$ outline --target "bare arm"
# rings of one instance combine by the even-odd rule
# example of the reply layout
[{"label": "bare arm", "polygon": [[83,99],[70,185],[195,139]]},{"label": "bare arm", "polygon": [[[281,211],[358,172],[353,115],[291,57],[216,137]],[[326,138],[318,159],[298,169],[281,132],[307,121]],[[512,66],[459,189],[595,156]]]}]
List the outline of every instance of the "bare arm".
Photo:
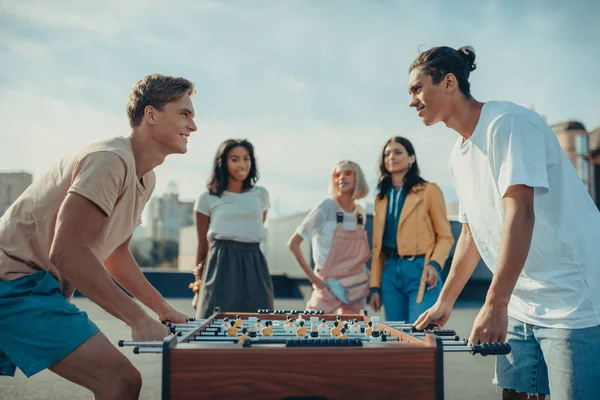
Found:
[{"label": "bare arm", "polygon": [[476,268],[477,265],[480,260],[480,255],[473,239],[469,224],[462,224],[462,229],[457,244],[449,273],[440,295],[440,301],[448,304],[453,305]]},{"label": "bare arm", "polygon": [[523,268],[528,255],[531,243],[535,218],[533,188],[523,185],[515,185],[508,188],[502,200],[505,211],[505,218],[502,230],[496,270],[486,297],[485,302],[474,322],[473,328],[468,343],[504,342],[506,339],[508,323],[508,305],[513,291],[519,276]]},{"label": "bare arm", "polygon": [[443,326],[449,319],[455,302],[474,271],[480,259],[480,255],[474,241],[468,224],[463,224],[461,234],[457,243],[449,274],[437,301],[432,307],[419,316],[415,322],[416,328],[422,330],[430,323],[434,323]]},{"label": "bare arm", "polygon": [[148,281],[142,272],[129,249],[130,238],[115,250],[104,263],[105,268],[116,281],[132,295],[139,300],[158,315],[160,320],[168,320],[175,323],[182,323],[186,322],[186,317],[182,314],[176,317],[177,312],[170,306],[160,294]]},{"label": "bare arm", "polygon": [[519,276],[523,268],[528,255],[531,243],[535,218],[533,188],[523,185],[516,185],[509,188],[502,200],[506,215],[503,227],[496,270],[486,300],[489,303],[507,306]]},{"label": "bare arm", "polygon": [[203,269],[206,258],[208,253],[208,249],[209,245],[206,237],[210,222],[210,217],[196,211],[195,215],[196,229],[197,231],[198,243],[196,259],[196,268],[194,273],[197,279],[201,279]]},{"label": "bare arm", "polygon": [[288,247],[296,261],[306,274],[310,282],[316,284],[321,284],[322,280],[318,277],[315,274],[303,255],[300,247],[303,239],[299,234],[295,233],[290,239],[288,243]]},{"label": "bare arm", "polygon": [[[55,229],[55,235],[50,251],[50,260],[67,280],[83,294],[105,310],[131,327],[134,331],[133,337],[149,337],[160,338],[161,334],[167,335],[166,327],[159,331],[154,320],[133,300],[116,285],[102,264],[90,250],[91,246],[96,240],[106,222],[107,218],[103,211],[91,201],[77,194],[69,193],[66,197],[59,211]],[[153,331],[150,335],[136,335],[136,331],[149,329]]]}]

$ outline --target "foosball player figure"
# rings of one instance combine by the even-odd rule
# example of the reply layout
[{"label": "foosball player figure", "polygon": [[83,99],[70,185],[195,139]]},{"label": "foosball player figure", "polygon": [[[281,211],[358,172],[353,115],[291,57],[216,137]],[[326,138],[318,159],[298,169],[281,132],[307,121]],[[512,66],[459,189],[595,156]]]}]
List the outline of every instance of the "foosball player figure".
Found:
[{"label": "foosball player figure", "polygon": [[338,323],[338,325],[341,329],[343,326],[343,322],[340,315],[339,315],[337,317],[336,315],[336,320]]},{"label": "foosball player figure", "polygon": [[294,323],[291,316],[287,315],[286,320],[283,324],[286,333],[292,333],[293,331]]},{"label": "foosball player figure", "polygon": [[370,337],[371,340],[376,341],[380,341],[382,340],[381,335],[381,328],[379,325],[379,317],[375,317],[377,316],[371,318],[372,325],[372,329]]},{"label": "foosball player figure", "polygon": [[339,325],[338,321],[334,321],[334,327],[330,330],[330,334],[332,337],[336,337],[340,335],[341,333],[341,329],[339,326]]},{"label": "foosball player figure", "polygon": [[268,337],[272,336],[273,332],[273,328],[271,328],[272,322],[270,321],[266,321],[265,324],[264,328],[261,329],[261,333],[263,335],[261,336]]},{"label": "foosball player figure", "polygon": [[324,319],[321,319],[321,322],[319,326],[319,334],[321,335],[325,335],[329,332],[329,328],[328,328],[326,319],[322,318]]},{"label": "foosball player figure", "polygon": [[221,325],[221,330],[225,336],[227,333],[228,328],[229,330],[230,324],[229,320],[226,316],[223,320],[223,322]]},{"label": "foosball player figure", "polygon": [[360,333],[360,325],[358,321],[358,319],[354,319],[353,322],[353,323],[350,329],[351,332],[356,334]]},{"label": "foosball player figure", "polygon": [[238,328],[235,327],[235,321],[232,320],[228,322],[230,322],[230,326],[227,330],[227,335],[231,337],[233,337],[237,336],[238,332]]},{"label": "foosball player figure", "polygon": [[238,329],[243,327],[243,321],[240,316],[241,315],[236,315],[235,323],[235,327],[238,328]]},{"label": "foosball player figure", "polygon": [[264,326],[261,322],[261,319],[259,318],[257,318],[256,323],[256,329],[259,333]]},{"label": "foosball player figure", "polygon": [[340,335],[336,337],[338,338],[336,339],[348,339],[348,336],[344,333],[346,333],[346,329],[344,328],[343,327],[340,331]]},{"label": "foosball player figure", "polygon": [[318,318],[311,317],[311,321],[310,322],[311,324],[309,336],[314,339],[319,337],[319,323]]},{"label": "foosball player figure", "polygon": [[304,327],[304,320],[300,320],[299,323],[299,325],[300,327],[296,329],[296,335],[299,337],[306,337],[307,333],[307,328]]},{"label": "foosball player figure", "polygon": [[243,328],[241,332],[242,332],[242,334],[238,339],[238,343],[243,344],[247,340],[251,340],[251,337],[247,334],[248,330],[247,328]]},{"label": "foosball player figure", "polygon": [[373,325],[372,321],[368,321],[367,325],[369,326],[365,329],[365,333],[364,331],[366,337],[369,338],[371,337],[371,333],[373,329],[372,326]]},{"label": "foosball player figure", "polygon": [[257,325],[256,321],[257,317],[249,317],[249,321],[248,334],[253,340],[256,340],[257,334]]}]

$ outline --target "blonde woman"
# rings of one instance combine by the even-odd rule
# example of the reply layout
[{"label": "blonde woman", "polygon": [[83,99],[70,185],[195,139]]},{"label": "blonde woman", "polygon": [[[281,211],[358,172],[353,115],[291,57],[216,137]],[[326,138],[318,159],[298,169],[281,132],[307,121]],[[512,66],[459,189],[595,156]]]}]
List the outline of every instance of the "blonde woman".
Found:
[{"label": "blonde woman", "polygon": [[[290,239],[288,246],[299,265],[305,272],[313,285],[313,293],[305,308],[311,310],[321,310],[327,313],[337,312],[338,314],[357,313],[366,308],[366,298],[369,293],[369,280],[365,263],[370,257],[370,252],[367,235],[364,225],[366,218],[365,212],[355,201],[368,195],[368,188],[362,170],[358,164],[348,160],[339,162],[334,166],[330,180],[329,197],[313,208]],[[315,267],[313,271],[301,252],[300,246],[303,240],[311,240]]]}]

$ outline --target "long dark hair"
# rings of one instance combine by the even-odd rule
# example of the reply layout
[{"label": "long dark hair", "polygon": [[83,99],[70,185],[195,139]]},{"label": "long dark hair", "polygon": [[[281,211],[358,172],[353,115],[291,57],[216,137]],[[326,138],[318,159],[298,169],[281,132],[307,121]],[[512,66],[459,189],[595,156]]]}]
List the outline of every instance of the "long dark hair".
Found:
[{"label": "long dark hair", "polygon": [[[396,136],[389,139],[384,145],[380,155],[379,166],[380,175],[377,187],[377,194],[380,200],[384,198],[392,184],[391,174],[387,170],[385,166],[385,148],[391,143],[399,143],[405,148],[409,156],[415,156],[415,151],[411,142],[405,138]],[[420,176],[420,172],[417,160],[415,157],[415,162],[411,165],[406,174],[402,191],[406,195],[415,185],[427,182]]]},{"label": "long dark hair", "polygon": [[247,140],[230,139],[225,141],[220,145],[215,157],[213,167],[212,173],[207,186],[210,194],[220,197],[227,188],[229,177],[229,173],[227,167],[227,157],[230,151],[237,147],[243,147],[248,151],[251,161],[251,165],[249,173],[243,183],[242,190],[245,191],[253,187],[259,177],[257,165],[254,153],[253,145]]},{"label": "long dark hair", "polygon": [[464,94],[466,98],[470,98],[470,84],[468,80],[471,72],[476,69],[475,56],[475,50],[470,46],[465,46],[461,47],[456,50],[449,47],[444,46],[440,47],[434,47],[420,54],[411,65],[409,69],[409,74],[414,68],[419,68],[432,78],[432,82],[437,86],[447,74],[452,73],[457,79],[460,91]]}]

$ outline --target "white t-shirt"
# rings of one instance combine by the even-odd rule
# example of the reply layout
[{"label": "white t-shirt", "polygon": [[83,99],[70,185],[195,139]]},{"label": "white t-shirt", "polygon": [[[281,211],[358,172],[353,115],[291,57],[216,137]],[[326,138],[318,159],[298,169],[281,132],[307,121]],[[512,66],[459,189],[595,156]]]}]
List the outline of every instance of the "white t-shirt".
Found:
[{"label": "white t-shirt", "polygon": [[210,217],[210,223],[206,239],[210,242],[216,239],[230,240],[255,243],[261,242],[264,238],[265,234],[263,219],[263,212],[270,208],[269,194],[263,187],[255,186],[247,192],[239,193],[224,191],[221,197],[210,195],[208,191],[204,192],[197,200],[194,207],[195,211]]},{"label": "white t-shirt", "polygon": [[451,173],[459,198],[459,221],[469,224],[476,245],[487,266],[494,272],[496,268],[505,213],[501,200],[509,186],[523,184],[534,188],[535,223],[529,254],[514,290],[508,308],[509,315],[522,321],[541,326],[560,328],[582,328],[600,325],[600,260],[596,249],[600,246],[600,214],[586,190],[575,169],[560,146],[555,134],[539,115],[514,103],[493,101],[484,104],[479,121],[471,138],[463,143],[460,136],[455,144],[451,156]]},{"label": "white t-shirt", "polygon": [[[316,266],[322,267],[324,265],[330,250],[333,239],[334,232],[337,224],[337,204],[335,200],[328,198],[321,202],[309,212],[301,224],[295,232],[305,240],[311,240],[312,246],[313,260]],[[357,210],[363,215],[363,227],[366,222],[366,216],[364,210],[357,203],[353,212],[347,212],[340,208],[343,214],[343,221],[342,225],[344,230],[352,231],[357,229]]]}]

